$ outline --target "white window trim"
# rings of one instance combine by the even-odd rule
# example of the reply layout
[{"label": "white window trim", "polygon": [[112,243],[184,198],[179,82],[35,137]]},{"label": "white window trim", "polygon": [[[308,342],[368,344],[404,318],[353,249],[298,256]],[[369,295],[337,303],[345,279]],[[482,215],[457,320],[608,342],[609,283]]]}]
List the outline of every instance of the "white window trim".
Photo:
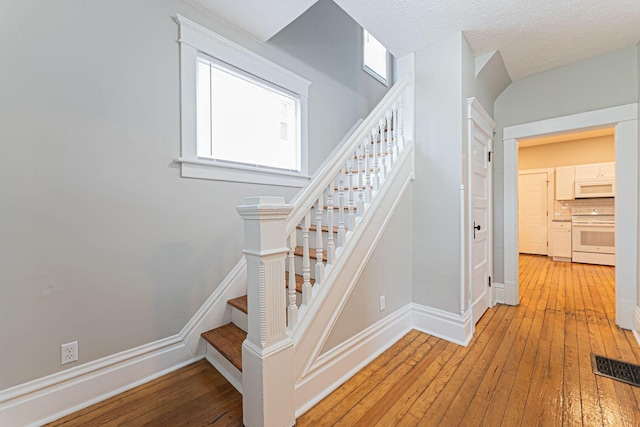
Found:
[{"label": "white window trim", "polygon": [[[304,187],[309,184],[308,165],[308,91],[311,82],[194,22],[176,14],[176,20],[179,26],[181,118],[181,156],[174,161],[181,164],[181,177],[296,187]],[[201,52],[290,91],[300,96],[301,156],[301,171],[298,173],[257,166],[229,164],[215,160],[198,158],[197,154],[196,129],[196,68],[198,52]]]},{"label": "white window trim", "polygon": [[362,39],[361,53],[362,55],[362,67],[364,71],[384,85],[389,87],[389,82],[391,78],[391,60],[389,51],[385,47],[386,51],[386,67],[387,77],[386,79],[373,70],[366,64],[365,59],[366,37],[366,29],[362,27],[362,33],[361,31]]}]

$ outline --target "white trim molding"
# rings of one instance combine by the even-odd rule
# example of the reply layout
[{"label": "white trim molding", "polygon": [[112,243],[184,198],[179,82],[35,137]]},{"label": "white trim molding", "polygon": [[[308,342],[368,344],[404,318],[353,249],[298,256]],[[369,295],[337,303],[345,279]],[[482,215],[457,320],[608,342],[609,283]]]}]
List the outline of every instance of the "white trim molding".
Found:
[{"label": "white trim molding", "polygon": [[205,356],[205,345],[199,334],[212,328],[229,322],[232,316],[226,300],[245,294],[246,288],[246,261],[243,256],[229,274],[191,319],[179,334],[147,344],[13,387],[0,392],[0,425],[42,425],[140,385],[199,360]]},{"label": "white trim molding", "polygon": [[296,417],[302,414],[336,389],[396,342],[412,329],[411,305],[407,305],[342,343],[324,353],[315,361],[307,375],[296,384]]},{"label": "white trim molding", "polygon": [[469,309],[464,315],[452,313],[434,308],[412,303],[412,324],[415,329],[457,344],[464,346],[468,345],[473,335],[473,329],[472,314]]},{"label": "white trim molding", "polygon": [[504,301],[508,304],[518,304],[519,294],[518,271],[518,200],[517,183],[518,139],[557,134],[581,130],[609,127],[615,127],[615,150],[616,176],[626,178],[617,182],[615,203],[616,217],[616,291],[616,322],[621,328],[634,329],[634,308],[638,293],[638,188],[639,175],[638,170],[638,103],[624,105],[503,128],[504,156]]},{"label": "white trim molding", "polygon": [[634,323],[633,334],[635,338],[637,343],[640,345],[640,307],[636,306],[634,312]]},{"label": "white trim molding", "polygon": [[[303,188],[309,183],[308,168],[308,90],[311,82],[296,74],[180,15],[176,15],[175,20],[179,27],[180,63],[181,141],[181,155],[174,161],[181,165],[181,177],[191,178],[273,185]],[[301,169],[299,173],[252,166],[227,163],[198,157],[197,152],[196,113],[196,90],[197,60],[199,53],[203,53],[256,77],[297,95],[300,105],[300,161]]]}]

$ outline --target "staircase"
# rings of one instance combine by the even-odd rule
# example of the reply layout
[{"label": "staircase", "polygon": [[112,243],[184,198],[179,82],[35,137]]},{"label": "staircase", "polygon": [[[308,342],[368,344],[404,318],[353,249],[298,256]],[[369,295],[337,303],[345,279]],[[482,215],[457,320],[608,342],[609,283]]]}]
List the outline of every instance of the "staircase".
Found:
[{"label": "staircase", "polygon": [[389,219],[400,196],[413,176],[413,144],[403,137],[403,93],[412,89],[410,76],[405,75],[337,151],[318,171],[309,185],[287,206],[281,198],[263,197],[247,199],[237,210],[245,220],[245,257],[247,261],[247,295],[227,300],[232,322],[201,334],[207,346],[206,357],[243,395],[245,425],[292,425],[303,403],[295,395],[311,371],[323,344],[367,261],[382,232],[379,221],[381,215]]}]

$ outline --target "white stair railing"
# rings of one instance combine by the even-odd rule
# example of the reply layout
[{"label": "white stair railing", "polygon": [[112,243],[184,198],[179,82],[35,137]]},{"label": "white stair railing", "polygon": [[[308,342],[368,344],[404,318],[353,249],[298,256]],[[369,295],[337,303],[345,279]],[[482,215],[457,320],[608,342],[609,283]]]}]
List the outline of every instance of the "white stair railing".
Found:
[{"label": "white stair railing", "polygon": [[[294,337],[296,331],[304,322],[305,315],[323,285],[330,282],[332,271],[367,210],[383,187],[394,166],[395,161],[405,148],[403,133],[402,93],[411,83],[411,76],[405,75],[393,87],[370,114],[357,128],[332,158],[325,162],[313,178],[309,186],[288,205],[284,205],[284,199],[268,198],[247,199],[240,210],[251,224],[245,224],[245,234],[246,242],[262,242],[260,254],[250,248],[245,249],[245,254],[255,257],[255,268],[249,269],[247,278],[248,294],[261,303],[252,306],[249,299],[249,322],[248,341],[254,341],[253,345],[245,345],[243,349],[243,362],[246,352],[251,352],[251,373],[243,371],[243,407],[261,407],[263,420],[283,420],[275,413],[283,413],[272,397],[278,395],[277,381],[270,384],[275,389],[269,390],[266,383],[274,375],[281,375],[285,390],[292,390],[293,374],[257,372],[273,364],[281,366],[285,360],[290,362],[294,352],[290,341],[280,337],[269,340],[270,331],[280,331],[285,327],[289,337]],[[286,220],[280,236],[272,236],[273,242],[269,244],[263,240],[268,238],[266,230],[280,229],[271,225],[276,218],[266,212],[278,212],[278,221],[282,219],[281,212],[293,208]],[[282,269],[265,270],[274,257],[283,265]],[[296,296],[296,274],[301,277],[301,299]],[[323,227],[328,233],[326,248],[323,239]],[[261,206],[251,204],[266,200],[269,204]],[[315,241],[310,241],[310,231],[315,233]],[[255,418],[251,425],[262,425]],[[290,276],[285,281],[285,268]],[[256,350],[261,342],[262,352]],[[262,366],[255,358],[262,358]],[[286,317],[276,313],[286,313]]]}]

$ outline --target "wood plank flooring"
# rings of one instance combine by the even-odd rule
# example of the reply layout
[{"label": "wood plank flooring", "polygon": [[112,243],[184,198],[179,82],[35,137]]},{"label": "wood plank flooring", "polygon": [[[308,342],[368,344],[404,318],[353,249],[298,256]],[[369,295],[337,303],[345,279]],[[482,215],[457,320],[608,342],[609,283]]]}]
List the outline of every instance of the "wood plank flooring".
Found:
[{"label": "wood plank flooring", "polygon": [[520,260],[521,301],[518,307],[499,305],[488,311],[479,322],[472,342],[465,348],[413,331],[330,395],[298,419],[298,426],[517,426],[541,425],[640,426],[640,388],[592,374],[590,352],[640,364],[640,350],[631,332],[622,330],[615,325],[614,267],[553,262],[547,257],[521,255]]},{"label": "wood plank flooring", "polygon": [[[547,257],[521,255],[520,260],[521,305],[514,307],[499,305],[486,312],[479,322],[472,342],[465,348],[413,330],[296,421],[298,426],[523,426],[535,425],[640,426],[640,389],[591,373],[590,352],[640,364],[640,349],[631,333],[615,326],[614,267],[553,262]],[[52,424],[68,426],[136,425],[187,426],[214,425],[242,426],[241,397],[206,361],[202,361],[66,417]]]}]

